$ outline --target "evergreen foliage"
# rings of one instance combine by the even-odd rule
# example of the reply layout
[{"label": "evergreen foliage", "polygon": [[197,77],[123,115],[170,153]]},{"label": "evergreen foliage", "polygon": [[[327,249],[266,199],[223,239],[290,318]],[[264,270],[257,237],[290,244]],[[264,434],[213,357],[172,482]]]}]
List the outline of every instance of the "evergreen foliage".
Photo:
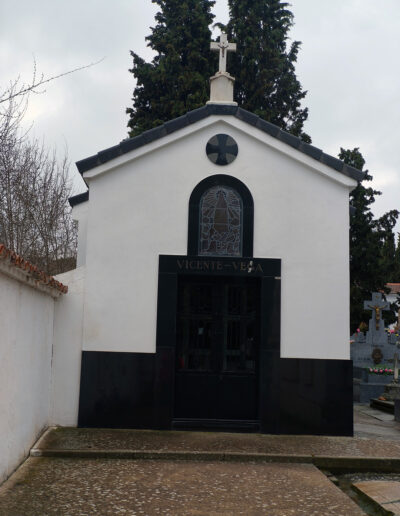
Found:
[{"label": "evergreen foliage", "polygon": [[[372,292],[380,291],[385,292],[385,284],[391,281],[398,259],[396,255],[395,241],[393,230],[399,214],[398,210],[392,210],[375,220],[370,207],[375,201],[375,196],[382,194],[364,183],[372,180],[372,176],[366,170],[366,176],[350,194],[350,202],[354,210],[350,220],[350,331],[354,332],[362,322],[368,323],[370,316],[370,311],[364,311],[363,306],[365,300],[370,298]],[[338,157],[346,163],[363,171],[365,161],[358,148],[347,150],[342,148]],[[386,324],[390,324],[396,320],[395,313],[385,312],[384,317]],[[396,306],[392,304],[392,310],[397,310]],[[400,275],[396,280],[400,280]]]},{"label": "evergreen foliage", "polygon": [[280,0],[229,0],[230,20],[227,27],[229,40],[237,42],[237,52],[230,55],[229,71],[235,78],[235,99],[241,107],[250,111],[310,143],[310,137],[303,132],[303,125],[308,116],[308,108],[301,108],[301,103],[307,92],[302,90],[301,83],[296,79],[295,69],[300,43],[294,40],[288,48],[289,32],[293,24],[293,14],[288,10],[289,4]]},{"label": "evergreen foliage", "polygon": [[148,129],[158,126],[164,122],[182,115],[188,111],[201,107],[209,100],[209,78],[216,72],[217,56],[212,54],[210,50],[211,32],[209,28],[214,18],[211,9],[215,2],[214,0],[151,0],[161,8],[156,15],[156,25],[152,30],[152,34],[146,38],[148,46],[157,53],[151,63],[147,63],[132,50],[133,67],[130,71],[138,81],[133,93],[133,108],[128,108],[130,136],[134,136]]},{"label": "evergreen foliage", "polygon": [[[209,27],[215,16],[210,12],[215,0],[151,0],[161,8],[156,15],[157,24],[152,30],[152,34],[146,38],[148,46],[157,53],[149,64],[134,52],[130,52],[133,58],[133,67],[130,71],[138,81],[133,93],[133,107],[127,109],[131,137],[203,105],[209,100],[209,79],[217,70],[217,54],[210,51],[211,33]],[[303,125],[308,116],[307,108],[301,109],[301,101],[306,95],[295,75],[295,68],[300,42],[295,41],[287,48],[288,34],[293,24],[293,15],[288,9],[289,4],[280,0],[229,0],[230,21],[226,27],[216,24],[228,32],[229,40],[237,42],[237,52],[229,54],[228,71],[236,78],[235,89],[235,99],[241,107],[250,111],[311,143],[311,138],[303,132]]]}]

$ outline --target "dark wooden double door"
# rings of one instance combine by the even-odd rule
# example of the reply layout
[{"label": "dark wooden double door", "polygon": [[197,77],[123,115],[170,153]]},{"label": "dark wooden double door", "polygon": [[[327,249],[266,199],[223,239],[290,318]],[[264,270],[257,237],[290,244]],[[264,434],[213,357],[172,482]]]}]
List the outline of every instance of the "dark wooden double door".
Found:
[{"label": "dark wooden double door", "polygon": [[186,426],[219,426],[223,428],[238,426],[242,423],[256,424],[258,415],[258,365],[260,330],[260,282],[258,278],[194,276],[180,276],[178,282],[177,331],[175,374],[175,398],[174,419],[175,423],[184,422]]}]

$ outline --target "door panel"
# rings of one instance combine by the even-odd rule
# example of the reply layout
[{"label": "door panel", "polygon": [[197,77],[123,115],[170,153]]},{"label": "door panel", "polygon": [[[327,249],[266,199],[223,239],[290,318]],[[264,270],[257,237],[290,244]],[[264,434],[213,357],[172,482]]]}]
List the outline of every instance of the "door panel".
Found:
[{"label": "door panel", "polygon": [[259,280],[251,278],[211,277],[197,277],[183,276],[179,278],[178,291],[175,402],[175,418],[253,420],[257,419],[258,389],[257,373],[259,346],[259,332],[260,320],[259,315],[260,297]]},{"label": "door panel", "polygon": [[256,375],[249,376],[232,374],[230,375],[226,374],[221,376],[218,383],[218,415],[217,419],[240,420],[253,420],[257,419],[257,407],[258,403],[257,388],[257,380]]}]

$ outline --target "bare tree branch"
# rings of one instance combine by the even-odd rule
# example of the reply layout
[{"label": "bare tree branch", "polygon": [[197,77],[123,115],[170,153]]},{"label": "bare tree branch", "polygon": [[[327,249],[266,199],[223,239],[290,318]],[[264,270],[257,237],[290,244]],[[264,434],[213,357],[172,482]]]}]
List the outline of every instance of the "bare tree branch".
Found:
[{"label": "bare tree branch", "polygon": [[1,93],[0,94],[0,104],[11,100],[19,96],[23,96],[30,92],[33,93],[40,94],[45,92],[45,90],[40,92],[36,91],[37,88],[49,82],[76,72],[96,65],[103,61],[106,58],[104,57],[97,61],[86,65],[84,65],[52,77],[46,79],[42,73],[39,79],[37,79],[36,60],[34,63],[33,77],[31,83],[27,85],[22,83],[18,89],[16,85],[20,83],[20,77],[11,82],[10,86]]},{"label": "bare tree branch", "polygon": [[72,192],[72,185],[69,175],[69,165],[66,151],[60,161],[55,151],[46,150],[43,142],[28,139],[26,133],[22,132],[21,125],[27,106],[27,93],[21,94],[22,89],[16,79],[12,84],[7,104],[0,111],[0,242],[37,265],[48,274],[56,274],[74,267],[76,251],[76,227],[71,218],[68,200]]}]

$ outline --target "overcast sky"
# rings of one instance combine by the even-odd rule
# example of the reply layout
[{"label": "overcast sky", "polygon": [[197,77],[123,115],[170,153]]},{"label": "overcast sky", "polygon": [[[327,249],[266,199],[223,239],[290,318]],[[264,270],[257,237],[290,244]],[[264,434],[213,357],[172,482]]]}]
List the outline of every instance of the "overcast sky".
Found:
[{"label": "overcast sky", "polygon": [[[45,94],[31,96],[26,123],[34,122],[31,134],[44,139],[49,146],[56,145],[61,153],[67,145],[76,194],[86,189],[73,163],[115,144],[127,136],[125,108],[131,105],[133,77],[128,71],[131,66],[130,49],[147,59],[152,58],[144,40],[154,22],[155,6],[147,0],[20,0],[0,0],[0,90],[4,89],[9,81],[19,75],[23,81],[30,82],[34,59],[39,72],[48,77],[105,58],[100,64],[48,83]],[[399,56],[400,52],[400,0],[291,0],[295,24],[291,37],[302,42],[296,73],[303,87],[308,93],[304,103],[309,109],[309,118],[304,129],[312,136],[314,145],[333,155],[337,155],[341,146],[347,148],[359,147],[374,178],[374,185],[384,193],[375,204],[376,215],[395,208],[400,210],[400,98]],[[227,0],[218,0],[214,9],[216,21],[227,22]]]}]

